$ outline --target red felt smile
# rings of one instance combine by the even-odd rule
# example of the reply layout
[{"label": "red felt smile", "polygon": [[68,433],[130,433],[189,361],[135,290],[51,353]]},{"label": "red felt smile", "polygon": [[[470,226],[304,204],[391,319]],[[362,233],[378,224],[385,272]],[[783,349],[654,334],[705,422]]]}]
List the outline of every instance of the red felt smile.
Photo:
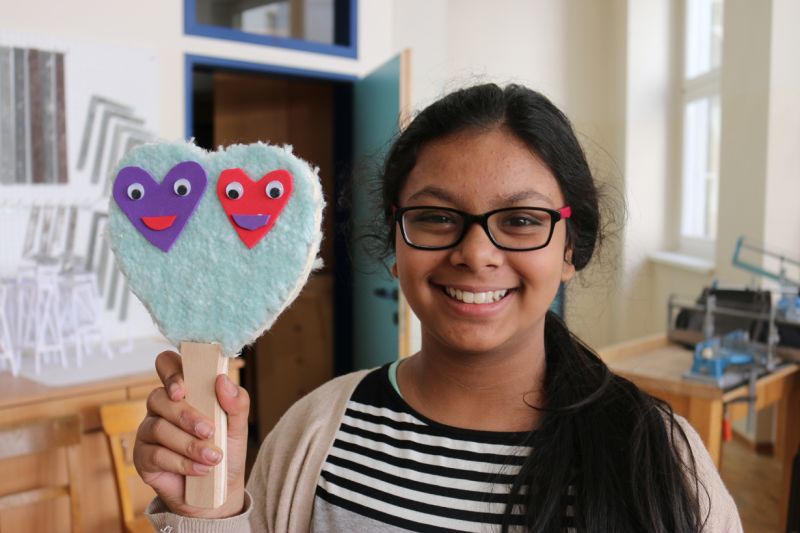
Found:
[{"label": "red felt smile", "polygon": [[244,170],[237,168],[224,170],[220,175],[217,186],[217,196],[231,224],[244,244],[251,249],[272,229],[289,199],[293,189],[293,179],[291,173],[282,169],[269,172],[255,183]]},{"label": "red felt smile", "polygon": [[177,216],[154,216],[150,217],[140,217],[145,226],[152,230],[159,231],[167,229],[171,227],[175,220]]}]

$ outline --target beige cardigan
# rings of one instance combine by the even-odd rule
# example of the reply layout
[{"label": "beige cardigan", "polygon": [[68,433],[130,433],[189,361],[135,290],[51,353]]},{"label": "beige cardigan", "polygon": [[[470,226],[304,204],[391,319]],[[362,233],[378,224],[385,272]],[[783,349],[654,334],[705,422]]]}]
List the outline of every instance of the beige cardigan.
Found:
[{"label": "beige cardigan", "polygon": [[[336,378],[307,395],[290,408],[263,442],[247,485],[246,511],[240,515],[222,520],[191,519],[170,513],[159,500],[155,499],[148,509],[148,516],[157,530],[167,533],[199,532],[204,533],[244,533],[249,532],[296,533],[309,531],[317,485],[323,465],[333,442],[348,402],[355,388],[370,370],[364,370]],[[696,460],[699,479],[710,495],[710,502],[702,497],[703,515],[711,509],[705,532],[713,533],[740,533],[742,529],[737,510],[699,436],[683,418],[677,417],[686,433]]]}]

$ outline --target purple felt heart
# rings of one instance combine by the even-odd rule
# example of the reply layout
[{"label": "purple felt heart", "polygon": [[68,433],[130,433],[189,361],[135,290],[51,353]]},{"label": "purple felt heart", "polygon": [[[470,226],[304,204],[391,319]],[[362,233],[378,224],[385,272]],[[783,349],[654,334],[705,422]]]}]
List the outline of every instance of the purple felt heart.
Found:
[{"label": "purple felt heart", "polygon": [[206,171],[198,162],[186,161],[173,166],[159,184],[149,172],[139,167],[133,166],[124,167],[119,172],[114,183],[113,196],[117,204],[140,233],[152,244],[165,252],[169,251],[197,207],[207,185]]}]

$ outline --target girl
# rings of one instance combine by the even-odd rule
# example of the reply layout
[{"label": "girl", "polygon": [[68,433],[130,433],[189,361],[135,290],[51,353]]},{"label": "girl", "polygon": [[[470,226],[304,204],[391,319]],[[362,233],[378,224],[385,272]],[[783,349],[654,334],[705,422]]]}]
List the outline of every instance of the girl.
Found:
[{"label": "girl", "polygon": [[214,511],[191,508],[183,501],[183,475],[202,475],[221,458],[219,451],[202,443],[215,429],[186,403],[178,354],[163,352],[155,363],[165,387],[152,392],[133,452],[138,471],[159,495],[148,510],[152,521],[164,531],[448,531],[741,532],[738,514],[696,432],[667,406],[616,375],[548,309],[560,285],[588,264],[600,236],[598,194],[584,155],[567,118],[542,95],[518,85],[501,88],[491,83],[454,92],[423,110],[396,141],[388,155],[382,177],[385,251],[396,256],[392,270],[422,327],[422,350],[402,362],[337,378],[294,404],[263,443],[245,491],[244,472],[248,401],[245,391],[220,375],[216,393],[228,416],[228,501]]}]

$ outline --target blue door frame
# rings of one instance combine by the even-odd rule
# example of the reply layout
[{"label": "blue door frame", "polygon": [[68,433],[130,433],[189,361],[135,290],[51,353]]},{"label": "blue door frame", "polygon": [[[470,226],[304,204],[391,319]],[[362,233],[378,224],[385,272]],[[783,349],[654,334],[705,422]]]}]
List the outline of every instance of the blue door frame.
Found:
[{"label": "blue door frame", "polygon": [[334,24],[334,39],[337,44],[329,44],[293,38],[255,34],[235,29],[199,23],[196,18],[196,0],[184,0],[184,30],[185,34],[271,46],[352,58],[357,58],[358,0],[334,0],[335,17]]},{"label": "blue door frame", "polygon": [[313,70],[234,60],[209,56],[186,54],[185,59],[185,73],[184,78],[185,100],[185,126],[184,137],[189,140],[194,130],[193,101],[193,90],[192,77],[195,67],[202,67],[258,73],[340,82],[353,83],[358,79],[356,76]]}]

